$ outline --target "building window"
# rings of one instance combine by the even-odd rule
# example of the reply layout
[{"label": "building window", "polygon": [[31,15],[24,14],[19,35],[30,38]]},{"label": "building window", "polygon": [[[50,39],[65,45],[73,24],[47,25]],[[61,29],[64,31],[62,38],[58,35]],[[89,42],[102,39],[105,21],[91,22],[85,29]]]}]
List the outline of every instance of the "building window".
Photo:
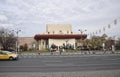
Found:
[{"label": "building window", "polygon": [[69,31],[67,31],[67,34],[69,34]]},{"label": "building window", "polygon": [[60,31],[59,31],[61,35],[62,33],[61,29]]},{"label": "building window", "polygon": [[53,30],[53,35],[55,33]]},{"label": "building window", "polygon": [[50,32],[47,33],[50,34]]}]

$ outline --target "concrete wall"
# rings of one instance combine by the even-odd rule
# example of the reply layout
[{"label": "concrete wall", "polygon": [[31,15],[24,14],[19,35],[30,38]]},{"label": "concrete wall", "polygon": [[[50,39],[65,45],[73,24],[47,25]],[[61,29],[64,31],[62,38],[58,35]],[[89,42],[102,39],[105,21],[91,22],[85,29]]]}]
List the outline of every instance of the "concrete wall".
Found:
[{"label": "concrete wall", "polygon": [[46,33],[50,32],[48,33],[50,34],[71,34],[72,30],[72,26],[69,24],[47,24],[46,27]]},{"label": "concrete wall", "polygon": [[34,45],[32,45],[36,43],[36,40],[35,42],[34,37],[19,37],[18,39],[19,43],[19,47],[20,45],[25,46],[23,45],[27,44],[29,49],[32,48],[33,48]]}]

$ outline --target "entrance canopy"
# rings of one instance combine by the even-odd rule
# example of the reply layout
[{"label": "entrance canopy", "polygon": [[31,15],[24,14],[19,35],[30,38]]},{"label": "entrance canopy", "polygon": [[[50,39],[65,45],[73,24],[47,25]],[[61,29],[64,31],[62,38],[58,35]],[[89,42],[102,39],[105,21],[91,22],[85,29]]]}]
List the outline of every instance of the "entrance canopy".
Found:
[{"label": "entrance canopy", "polygon": [[38,41],[38,40],[45,39],[74,39],[72,38],[77,39],[83,39],[87,38],[87,35],[85,34],[37,34],[39,35],[35,35],[34,38],[34,39]]}]

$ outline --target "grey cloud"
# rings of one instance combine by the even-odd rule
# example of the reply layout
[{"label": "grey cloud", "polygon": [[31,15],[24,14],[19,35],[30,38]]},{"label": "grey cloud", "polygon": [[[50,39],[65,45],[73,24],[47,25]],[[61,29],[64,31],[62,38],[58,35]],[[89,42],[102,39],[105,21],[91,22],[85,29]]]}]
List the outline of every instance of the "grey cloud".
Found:
[{"label": "grey cloud", "polygon": [[[7,17],[6,19],[3,17],[1,17],[0,21],[8,21],[3,24],[14,24],[12,25],[22,24],[22,26],[29,27],[26,31],[26,35],[24,36],[30,36],[31,34],[35,34],[29,30],[33,28],[38,31],[38,26],[39,27],[41,27],[39,30],[42,31],[44,31],[45,27],[45,24],[50,23],[68,23],[72,24],[74,29],[75,30],[76,30],[74,27],[79,27],[79,25],[87,25],[83,27],[89,28],[91,32],[92,31],[95,29],[90,28],[91,26],[96,28],[102,24],[106,24],[107,23],[116,17],[119,16],[120,10],[119,12],[120,7],[119,3],[120,1],[118,0],[0,0],[0,14],[1,14]],[[36,24],[36,29],[35,27]],[[23,27],[22,29],[24,29]],[[37,33],[36,31],[35,32]]]},{"label": "grey cloud", "polygon": [[2,22],[6,22],[8,20],[7,16],[1,14],[0,16],[0,20],[1,24]]}]

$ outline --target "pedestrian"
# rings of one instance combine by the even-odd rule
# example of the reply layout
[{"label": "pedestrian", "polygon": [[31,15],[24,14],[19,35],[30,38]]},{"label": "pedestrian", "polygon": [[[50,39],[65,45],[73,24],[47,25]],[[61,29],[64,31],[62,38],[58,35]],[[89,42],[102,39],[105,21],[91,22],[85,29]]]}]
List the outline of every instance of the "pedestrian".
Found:
[{"label": "pedestrian", "polygon": [[112,53],[114,53],[115,49],[114,45],[112,45]]},{"label": "pedestrian", "polygon": [[62,50],[63,49],[60,45],[59,49],[61,49],[59,51],[61,56]]}]

